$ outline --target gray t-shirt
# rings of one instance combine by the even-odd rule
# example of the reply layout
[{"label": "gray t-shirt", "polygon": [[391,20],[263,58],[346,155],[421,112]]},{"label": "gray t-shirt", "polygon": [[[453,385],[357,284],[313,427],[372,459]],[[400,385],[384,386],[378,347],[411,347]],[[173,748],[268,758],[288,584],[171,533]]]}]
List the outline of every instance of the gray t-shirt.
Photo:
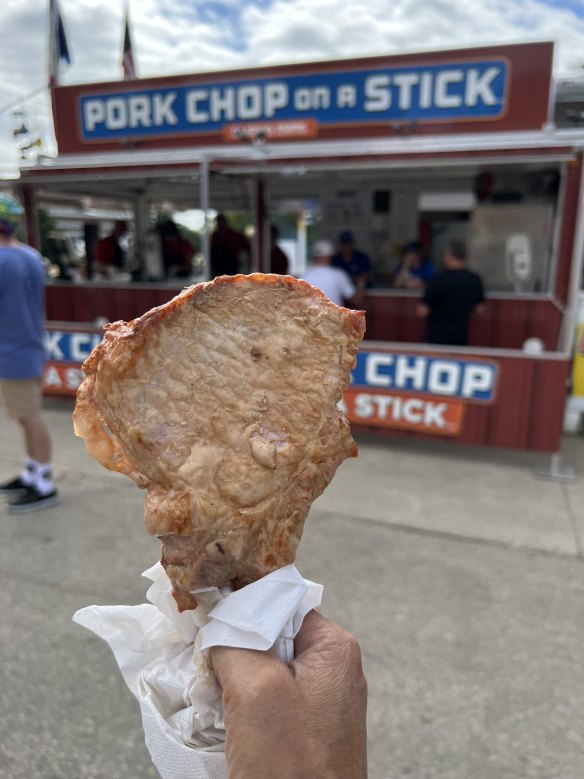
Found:
[{"label": "gray t-shirt", "polygon": [[44,292],[45,274],[41,258],[37,251],[27,246],[19,244],[12,246],[0,246],[0,379],[28,379],[42,376],[46,359],[44,344]]}]

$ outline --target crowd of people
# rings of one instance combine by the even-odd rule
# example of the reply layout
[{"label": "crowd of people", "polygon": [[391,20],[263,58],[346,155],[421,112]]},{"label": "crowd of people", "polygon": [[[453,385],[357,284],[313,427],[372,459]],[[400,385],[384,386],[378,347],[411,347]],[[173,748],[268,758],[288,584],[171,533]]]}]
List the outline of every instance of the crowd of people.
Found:
[{"label": "crowd of people", "polygon": [[[464,245],[458,241],[451,242],[445,247],[441,269],[426,255],[419,241],[410,241],[403,246],[398,263],[391,275],[391,286],[396,289],[417,292],[421,299],[416,312],[426,320],[425,340],[430,343],[450,345],[467,345],[468,329],[473,312],[482,311],[485,298],[482,281],[478,275],[466,267],[466,253]],[[356,308],[362,306],[367,290],[373,286],[373,267],[369,256],[358,248],[353,233],[346,230],[340,233],[336,247],[327,239],[316,240],[311,248],[309,268],[302,277],[319,288],[334,302]],[[165,219],[149,230],[141,248],[141,257],[131,270],[133,279],[154,282],[194,278],[193,259],[196,250],[192,242],[186,238],[180,226],[172,219]],[[246,236],[231,226],[226,215],[219,213],[216,218],[210,241],[210,277],[250,272],[252,264],[252,244]],[[125,243],[129,228],[127,221],[117,220],[108,234],[93,245],[87,275],[93,280],[115,280],[121,272],[130,270]],[[269,238],[269,272],[284,275],[293,271],[293,266],[280,244],[278,226],[271,224]]]},{"label": "crowd of people", "polygon": [[[398,262],[389,277],[390,286],[394,289],[418,293],[420,297],[417,313],[426,320],[425,342],[448,345],[466,345],[472,314],[483,310],[485,298],[482,281],[478,275],[466,267],[466,248],[460,241],[452,241],[446,247],[439,264],[428,257],[419,241],[411,241],[403,244]],[[149,230],[139,247],[134,246],[134,261],[130,261],[127,250],[129,225],[125,220],[117,220],[108,234],[89,247],[86,278],[90,280],[119,280],[121,274],[136,281],[161,282],[195,279],[204,276],[204,266],[199,252],[199,269],[194,268],[195,245],[172,218],[161,220]],[[352,231],[344,230],[339,234],[336,245],[326,239],[316,240],[310,248],[308,271],[301,274],[303,278],[321,289],[333,302],[355,308],[363,306],[367,291],[374,286],[374,270],[370,257],[359,248]],[[209,277],[251,272],[253,249],[250,239],[231,225],[226,215],[218,213],[209,241]],[[278,227],[273,223],[269,230],[269,259],[268,272],[285,275],[296,270],[282,247]]]},{"label": "crowd of people", "polygon": [[[441,269],[426,255],[419,241],[410,241],[403,246],[398,263],[391,275],[391,286],[396,289],[418,292],[423,298],[417,312],[427,320],[426,337],[427,342],[458,345],[467,343],[468,324],[473,311],[480,310],[485,298],[481,279],[466,267],[466,248],[457,240],[446,246]],[[195,247],[175,221],[168,218],[149,230],[132,265],[125,247],[129,228],[127,221],[118,220],[106,236],[95,242],[88,253],[87,278],[91,280],[115,280],[123,271],[135,280],[157,282],[194,278]],[[373,286],[373,267],[369,256],[358,248],[352,231],[344,230],[339,235],[336,247],[327,239],[317,240],[310,249],[310,268],[304,275],[305,279],[319,287],[335,302],[354,307],[361,306],[367,289]],[[226,215],[218,213],[210,239],[210,277],[250,272],[252,264],[252,246],[248,237],[231,226]],[[269,236],[269,272],[284,275],[293,271],[293,266],[280,244],[278,226],[271,224]]]},{"label": "crowd of people", "polygon": [[[439,271],[431,260],[424,256],[420,243],[412,242],[405,245],[393,277],[393,287],[400,289],[416,291],[420,294],[420,302],[417,307],[417,314],[425,319],[425,339],[427,343],[458,346],[467,345],[470,321],[474,312],[480,313],[484,310],[485,296],[483,284],[480,276],[466,267],[466,249],[461,241],[451,241],[444,249],[443,268]],[[312,247],[312,265],[304,275],[304,279],[320,289],[336,304],[357,308],[362,305],[365,292],[371,281],[371,262],[368,256],[357,249],[352,234],[346,230],[339,237],[337,253],[329,240],[317,240]]]},{"label": "crowd of people", "polygon": [[195,251],[192,243],[185,238],[178,224],[173,219],[164,220],[148,231],[139,255],[131,265],[122,239],[128,234],[128,223],[124,220],[116,220],[110,233],[88,248],[87,275],[89,279],[106,280],[115,279],[116,275],[123,272],[130,273],[133,280],[162,281],[174,278],[187,278],[192,275],[192,262]]}]

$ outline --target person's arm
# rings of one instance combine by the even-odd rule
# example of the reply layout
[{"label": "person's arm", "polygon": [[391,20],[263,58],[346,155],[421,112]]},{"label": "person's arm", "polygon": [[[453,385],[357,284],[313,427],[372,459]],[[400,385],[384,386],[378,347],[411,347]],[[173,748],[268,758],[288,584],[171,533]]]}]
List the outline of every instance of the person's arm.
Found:
[{"label": "person's arm", "polygon": [[226,738],[225,751],[230,779],[363,779],[367,779],[367,760],[366,713],[367,687],[362,668],[358,642],[352,635],[314,611],[308,614],[295,641],[295,659],[288,666],[272,653],[221,647],[212,650],[212,661],[222,687]]},{"label": "person's arm", "polygon": [[364,289],[368,287],[372,279],[372,265],[370,257],[367,254],[361,253],[362,260],[361,264],[362,268],[358,275],[355,278],[355,283],[362,281]]},{"label": "person's arm", "polygon": [[112,241],[108,238],[103,238],[97,242],[95,246],[94,267],[94,271],[103,275],[108,276],[112,274],[113,268],[113,264],[115,257],[115,248]]},{"label": "person's arm", "polygon": [[422,317],[426,317],[430,314],[432,303],[436,295],[436,283],[431,280],[425,290],[423,296],[418,304],[417,303],[416,312],[417,316]]},{"label": "person's arm", "polygon": [[393,281],[393,285],[397,288],[407,288],[409,277],[409,268],[402,262],[396,270]]},{"label": "person's arm", "polygon": [[474,312],[482,316],[486,310],[486,299],[485,295],[483,282],[479,275],[477,276],[478,280],[478,288],[477,303],[474,309]]},{"label": "person's arm", "polygon": [[422,279],[417,276],[412,275],[406,267],[395,277],[394,286],[404,289],[419,289],[424,286]]},{"label": "person's arm", "polygon": [[355,294],[351,298],[347,300],[347,306],[354,308],[360,308],[362,305],[365,292],[365,285],[362,281],[359,286],[357,286]]},{"label": "person's arm", "polygon": [[353,281],[357,288],[365,289],[369,283],[370,275],[369,271],[366,271],[354,276]]},{"label": "person's arm", "polygon": [[343,271],[340,272],[345,276],[341,289],[341,293],[345,301],[347,306],[354,307],[359,307],[361,304],[364,296],[365,284],[362,280],[355,285],[348,275]]}]

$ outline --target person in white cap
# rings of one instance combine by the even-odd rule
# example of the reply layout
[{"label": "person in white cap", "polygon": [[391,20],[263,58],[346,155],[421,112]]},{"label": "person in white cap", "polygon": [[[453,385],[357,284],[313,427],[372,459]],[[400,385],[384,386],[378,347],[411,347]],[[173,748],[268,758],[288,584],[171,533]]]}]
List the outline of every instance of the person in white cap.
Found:
[{"label": "person in white cap", "polygon": [[344,270],[332,266],[332,260],[334,253],[334,246],[329,240],[319,240],[313,245],[312,250],[313,265],[303,274],[303,279],[312,285],[318,288],[334,303],[340,306],[349,306],[356,307],[360,305],[363,294],[363,285],[355,286],[350,277]]}]

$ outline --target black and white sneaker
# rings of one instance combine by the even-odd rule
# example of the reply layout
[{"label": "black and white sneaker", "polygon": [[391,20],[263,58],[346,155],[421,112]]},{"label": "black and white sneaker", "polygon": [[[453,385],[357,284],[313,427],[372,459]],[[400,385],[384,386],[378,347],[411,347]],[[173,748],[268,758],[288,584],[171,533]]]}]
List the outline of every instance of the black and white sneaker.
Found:
[{"label": "black and white sneaker", "polygon": [[17,497],[26,494],[29,488],[29,486],[24,483],[19,476],[12,480],[0,484],[0,495],[4,495],[13,497]]},{"label": "black and white sneaker", "polygon": [[37,491],[35,487],[28,487],[26,492],[8,504],[8,512],[13,513],[27,513],[52,507],[59,503],[59,497],[56,489],[47,495],[43,495]]}]

